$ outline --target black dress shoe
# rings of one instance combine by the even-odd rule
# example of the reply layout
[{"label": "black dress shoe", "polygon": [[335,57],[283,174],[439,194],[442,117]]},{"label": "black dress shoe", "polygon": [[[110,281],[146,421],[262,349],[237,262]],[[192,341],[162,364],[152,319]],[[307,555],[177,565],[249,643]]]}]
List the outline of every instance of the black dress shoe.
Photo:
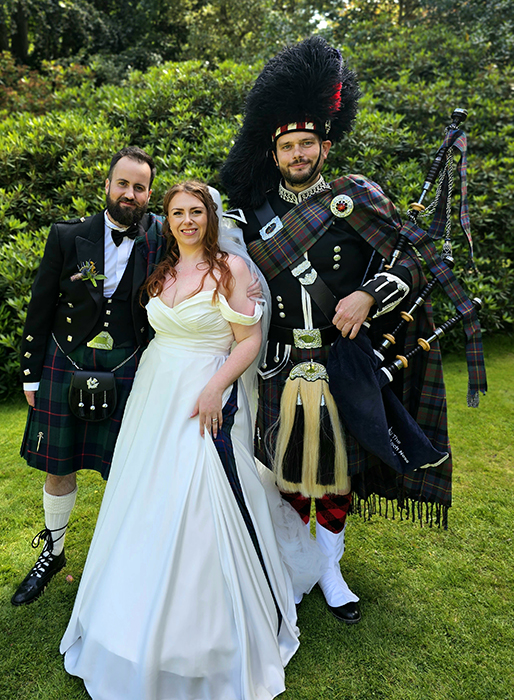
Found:
[{"label": "black dress shoe", "polygon": [[47,551],[43,551],[32,568],[19,586],[11,599],[11,603],[16,606],[30,603],[37,599],[44,591],[47,585],[54,575],[60,571],[66,564],[64,549],[59,555],[55,556],[51,553]]},{"label": "black dress shoe", "polygon": [[347,624],[357,624],[361,619],[361,615],[358,604],[355,602],[350,602],[346,604],[338,607],[332,607],[327,604],[329,611],[339,620]]}]

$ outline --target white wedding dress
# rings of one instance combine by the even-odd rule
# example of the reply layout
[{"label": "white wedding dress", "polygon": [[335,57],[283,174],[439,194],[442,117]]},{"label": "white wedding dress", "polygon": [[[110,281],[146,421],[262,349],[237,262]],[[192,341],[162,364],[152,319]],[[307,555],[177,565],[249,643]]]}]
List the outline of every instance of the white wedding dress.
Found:
[{"label": "white wedding dress", "polygon": [[[233,423],[223,459],[210,436],[200,437],[198,417],[189,418],[200,392],[227,357],[234,339],[229,322],[252,324],[259,320],[260,306],[252,318],[234,312],[223,296],[212,305],[212,291],[203,291],[172,308],[153,297],[146,308],[156,335],[143,355],[125,413],[101,510],[69,625],[61,642],[67,672],[82,678],[93,700],[268,700],[284,691],[284,667],[299,645],[291,581],[278,550],[268,502],[254,462],[250,412],[241,381],[237,382],[237,407],[232,418],[225,418],[225,429]],[[235,398],[233,386],[225,392],[224,403]]]}]

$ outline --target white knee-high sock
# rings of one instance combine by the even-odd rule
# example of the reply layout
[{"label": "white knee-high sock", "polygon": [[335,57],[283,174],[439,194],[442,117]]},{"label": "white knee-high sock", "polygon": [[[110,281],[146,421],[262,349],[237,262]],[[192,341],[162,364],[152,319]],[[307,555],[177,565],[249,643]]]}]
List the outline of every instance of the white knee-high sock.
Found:
[{"label": "white knee-high sock", "polygon": [[317,523],[316,526],[316,539],[321,549],[327,558],[327,569],[318,582],[321,589],[329,606],[334,607],[338,607],[346,604],[350,602],[358,602],[359,598],[350,589],[342,576],[340,565],[340,560],[344,552],[344,543],[345,527],[340,533],[334,533]]},{"label": "white knee-high sock", "polygon": [[71,493],[61,496],[57,496],[47,493],[43,486],[43,503],[45,515],[45,524],[46,528],[52,531],[53,547],[52,554],[56,556],[62,552],[64,545],[64,539],[69,518],[72,510],[75,504],[78,488],[76,487]]}]

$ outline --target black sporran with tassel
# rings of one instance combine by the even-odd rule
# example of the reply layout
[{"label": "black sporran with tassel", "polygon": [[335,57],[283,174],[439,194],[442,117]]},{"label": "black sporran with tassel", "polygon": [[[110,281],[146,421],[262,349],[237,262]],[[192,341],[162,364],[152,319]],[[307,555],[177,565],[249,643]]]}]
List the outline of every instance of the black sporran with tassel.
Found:
[{"label": "black sporran with tassel", "polygon": [[82,420],[97,422],[107,419],[113,414],[117,403],[116,379],[112,371],[78,370],[72,374],[68,397],[69,406],[73,415]]}]

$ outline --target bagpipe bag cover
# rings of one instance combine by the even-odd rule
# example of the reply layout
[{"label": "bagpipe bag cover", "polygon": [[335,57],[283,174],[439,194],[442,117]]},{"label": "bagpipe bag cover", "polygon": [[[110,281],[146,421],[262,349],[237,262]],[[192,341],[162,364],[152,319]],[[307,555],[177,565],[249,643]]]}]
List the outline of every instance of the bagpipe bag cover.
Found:
[{"label": "bagpipe bag cover", "polygon": [[415,470],[441,464],[449,454],[435,449],[425,434],[394,393],[385,374],[380,370],[379,359],[374,352],[365,327],[361,328],[354,340],[340,336],[332,345],[327,364],[330,390],[336,402],[341,419],[346,428],[365,450],[377,457],[401,475]]}]

